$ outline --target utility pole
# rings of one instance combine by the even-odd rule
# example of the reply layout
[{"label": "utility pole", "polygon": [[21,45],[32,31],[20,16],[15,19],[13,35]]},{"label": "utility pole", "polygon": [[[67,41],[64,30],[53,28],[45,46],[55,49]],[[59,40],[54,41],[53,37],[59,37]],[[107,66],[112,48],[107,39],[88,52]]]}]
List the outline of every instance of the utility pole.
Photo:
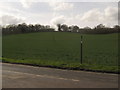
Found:
[{"label": "utility pole", "polygon": [[83,46],[82,48],[83,40],[83,36],[81,34],[81,51],[80,49],[81,55],[81,60],[80,61],[82,65],[83,59],[82,61],[83,57],[82,58],[83,54]]}]

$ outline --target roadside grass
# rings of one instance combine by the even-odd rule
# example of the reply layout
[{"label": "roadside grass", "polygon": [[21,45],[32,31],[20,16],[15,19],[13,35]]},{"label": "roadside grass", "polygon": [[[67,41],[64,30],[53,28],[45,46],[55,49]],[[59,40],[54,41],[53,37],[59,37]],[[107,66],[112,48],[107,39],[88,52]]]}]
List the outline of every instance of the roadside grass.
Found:
[{"label": "roadside grass", "polygon": [[55,67],[58,68],[75,69],[79,70],[80,69],[90,70],[94,70],[110,72],[120,72],[118,68],[118,34],[100,34],[102,35],[94,34],[82,34],[83,36],[83,64],[80,64],[80,39],[81,34],[76,33],[58,32],[41,32],[39,33],[35,33],[23,34],[13,35],[3,36],[2,45],[3,43],[3,53],[2,51],[3,59],[2,57],[3,62],[17,63],[34,65],[39,66]]},{"label": "roadside grass", "polygon": [[106,73],[104,72],[115,73],[119,73],[120,71],[118,68],[118,66],[110,66],[112,67],[108,66],[98,65],[93,64],[89,65],[91,64],[85,64],[75,63],[71,63],[65,64],[65,62],[58,62],[48,61],[44,62],[43,60],[17,60],[5,58],[1,59],[3,60],[3,62],[15,64],[20,64],[29,65],[43,67],[58,68],[63,69],[78,70],[93,71],[99,72],[103,72]]}]

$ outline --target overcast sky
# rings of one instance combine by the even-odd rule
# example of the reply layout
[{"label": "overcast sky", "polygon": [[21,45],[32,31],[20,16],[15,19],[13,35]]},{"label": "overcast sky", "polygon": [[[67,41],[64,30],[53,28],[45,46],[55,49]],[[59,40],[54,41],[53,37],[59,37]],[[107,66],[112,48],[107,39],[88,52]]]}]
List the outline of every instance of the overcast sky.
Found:
[{"label": "overcast sky", "polygon": [[[93,27],[101,23],[106,25],[107,26],[112,26],[116,24],[118,24],[118,3],[117,1],[119,0],[104,0],[100,2],[100,0],[98,0],[95,2],[96,0],[91,0],[91,3],[90,0],[74,0],[74,3],[73,0],[69,0],[70,2],[67,0],[62,0],[58,2],[55,2],[55,0],[44,0],[44,2],[41,0],[2,0],[0,2],[0,19],[2,19],[2,23],[1,21],[0,24],[4,25],[11,24],[17,24],[25,22],[25,23],[30,24],[36,24],[53,25],[58,23],[62,23],[70,25],[77,25],[81,27],[90,26],[88,27]],[[88,1],[90,2],[87,2]],[[110,2],[111,1],[113,2]]]}]

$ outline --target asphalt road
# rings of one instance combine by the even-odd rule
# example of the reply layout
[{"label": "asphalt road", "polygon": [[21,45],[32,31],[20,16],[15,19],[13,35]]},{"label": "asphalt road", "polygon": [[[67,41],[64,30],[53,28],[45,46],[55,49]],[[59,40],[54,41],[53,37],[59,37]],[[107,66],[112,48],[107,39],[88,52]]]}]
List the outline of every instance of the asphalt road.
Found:
[{"label": "asphalt road", "polygon": [[68,70],[64,70],[49,68],[39,67],[27,66],[23,65],[7,64],[3,63],[2,66],[2,87],[5,88],[117,88],[118,86],[118,75],[116,74],[96,73],[94,72],[76,71]]}]

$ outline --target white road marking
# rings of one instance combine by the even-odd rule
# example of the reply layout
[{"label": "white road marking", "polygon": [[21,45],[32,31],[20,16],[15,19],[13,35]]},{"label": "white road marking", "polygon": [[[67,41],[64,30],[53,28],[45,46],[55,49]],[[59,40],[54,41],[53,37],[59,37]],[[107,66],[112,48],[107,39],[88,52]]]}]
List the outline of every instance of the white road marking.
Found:
[{"label": "white road marking", "polygon": [[69,80],[77,82],[80,80],[74,79],[70,79],[57,77],[45,75],[39,75],[28,73],[19,72],[13,71],[4,70],[2,71],[9,72],[19,74],[28,75],[37,76],[38,77],[51,78],[64,80]]}]

